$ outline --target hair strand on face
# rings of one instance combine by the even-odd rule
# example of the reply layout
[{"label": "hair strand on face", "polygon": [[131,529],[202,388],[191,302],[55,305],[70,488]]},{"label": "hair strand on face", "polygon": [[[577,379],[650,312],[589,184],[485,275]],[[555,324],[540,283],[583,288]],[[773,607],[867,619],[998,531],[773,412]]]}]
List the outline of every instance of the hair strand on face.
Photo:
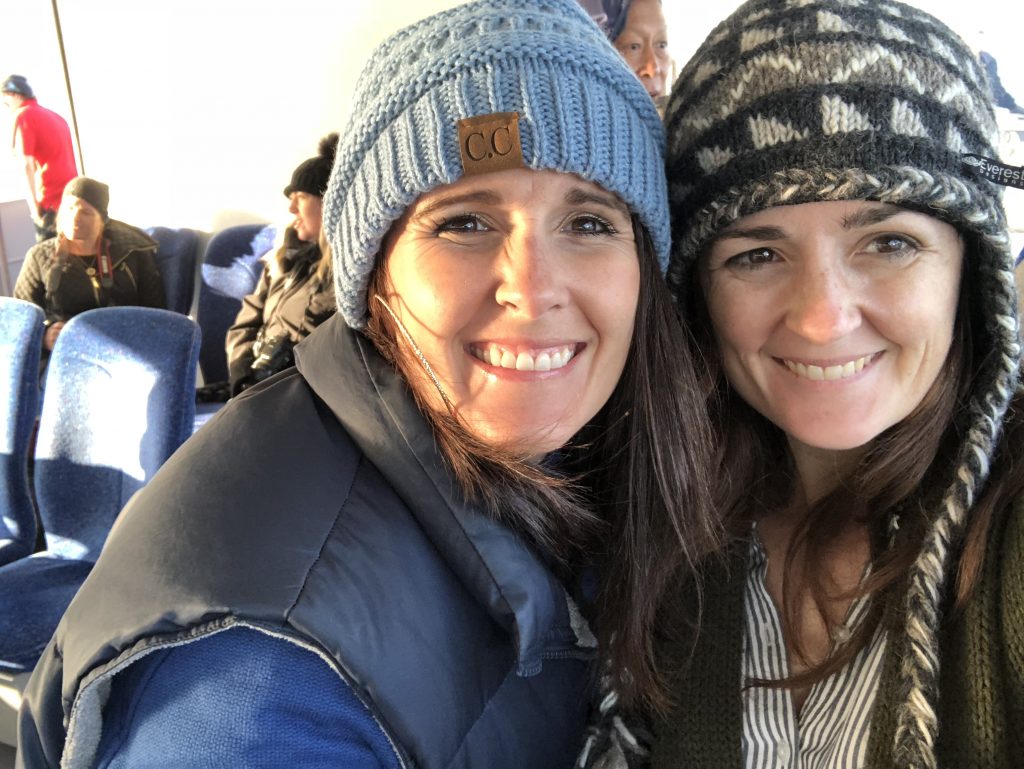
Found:
[{"label": "hair strand on face", "polygon": [[455,414],[455,408],[443,388],[431,365],[404,324],[387,302],[379,293],[375,293],[373,298],[382,305],[391,317],[399,331],[410,347],[437,390],[443,402],[450,413]]}]

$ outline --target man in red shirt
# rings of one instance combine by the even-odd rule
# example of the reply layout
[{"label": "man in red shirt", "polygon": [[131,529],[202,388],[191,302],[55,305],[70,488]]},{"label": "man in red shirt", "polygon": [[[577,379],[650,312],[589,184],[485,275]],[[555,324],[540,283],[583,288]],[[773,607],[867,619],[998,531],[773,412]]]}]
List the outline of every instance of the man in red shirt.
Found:
[{"label": "man in red shirt", "polygon": [[0,87],[3,104],[13,111],[13,131],[12,144],[15,155],[23,162],[27,187],[26,197],[36,229],[37,242],[56,236],[55,219],[65,184],[78,174],[70,132],[66,121],[57,114],[39,105],[26,79],[20,75],[10,75]]}]

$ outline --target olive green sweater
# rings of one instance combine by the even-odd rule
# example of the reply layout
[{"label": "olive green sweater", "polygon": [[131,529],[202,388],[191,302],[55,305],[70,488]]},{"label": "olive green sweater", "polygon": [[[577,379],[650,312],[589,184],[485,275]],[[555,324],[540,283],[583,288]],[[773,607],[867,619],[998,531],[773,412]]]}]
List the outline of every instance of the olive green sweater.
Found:
[{"label": "olive green sweater", "polygon": [[[1019,500],[994,520],[981,579],[964,612],[947,621],[941,639],[940,733],[936,753],[941,769],[1015,769],[1024,766],[1024,500]],[[737,546],[730,566],[708,576],[701,633],[691,663],[672,685],[679,702],[669,717],[655,727],[654,769],[741,769],[742,718],[741,677],[746,546]],[[899,663],[907,642],[899,618],[890,627],[870,738],[870,769],[899,769],[892,755],[898,707],[897,695]],[[663,647],[669,659],[684,660],[690,646],[681,642]]]}]

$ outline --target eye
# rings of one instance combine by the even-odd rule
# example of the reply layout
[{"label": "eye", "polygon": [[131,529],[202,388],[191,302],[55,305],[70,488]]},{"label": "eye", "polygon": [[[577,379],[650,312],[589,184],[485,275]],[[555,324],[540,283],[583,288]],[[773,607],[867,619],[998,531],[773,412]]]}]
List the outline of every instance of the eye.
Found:
[{"label": "eye", "polygon": [[724,266],[732,269],[743,270],[755,270],[779,260],[776,252],[770,248],[764,247],[759,247],[734,255],[725,261]]},{"label": "eye", "polygon": [[483,221],[480,217],[474,214],[461,214],[445,218],[439,222],[435,228],[437,234],[449,233],[456,234],[470,234],[489,231],[490,229]]},{"label": "eye", "polygon": [[870,252],[883,254],[895,259],[906,257],[916,253],[920,248],[920,244],[914,239],[902,234],[887,233],[873,238],[866,248]]},{"label": "eye", "polygon": [[573,233],[584,235],[610,235],[617,234],[618,230],[607,220],[598,216],[591,214],[585,214],[572,217],[567,224],[566,229]]}]

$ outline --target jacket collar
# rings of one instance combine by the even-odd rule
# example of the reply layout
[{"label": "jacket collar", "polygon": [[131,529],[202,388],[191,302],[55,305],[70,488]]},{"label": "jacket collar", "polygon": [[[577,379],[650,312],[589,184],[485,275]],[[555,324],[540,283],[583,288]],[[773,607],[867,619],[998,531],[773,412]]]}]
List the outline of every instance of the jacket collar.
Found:
[{"label": "jacket collar", "polygon": [[131,225],[112,219],[107,221],[104,230],[104,236],[107,240],[112,258],[116,261],[123,258],[132,252],[157,251],[158,243],[143,231]]},{"label": "jacket collar", "polygon": [[499,625],[515,636],[518,658],[517,673],[528,676],[541,671],[541,654],[556,645],[577,646],[577,636],[570,627],[568,604],[564,588],[520,537],[468,504],[439,456],[431,429],[409,393],[406,383],[363,335],[348,328],[340,315],[335,315],[296,348],[296,366],[318,397],[323,400],[365,455],[400,495],[433,543],[465,585]]}]

